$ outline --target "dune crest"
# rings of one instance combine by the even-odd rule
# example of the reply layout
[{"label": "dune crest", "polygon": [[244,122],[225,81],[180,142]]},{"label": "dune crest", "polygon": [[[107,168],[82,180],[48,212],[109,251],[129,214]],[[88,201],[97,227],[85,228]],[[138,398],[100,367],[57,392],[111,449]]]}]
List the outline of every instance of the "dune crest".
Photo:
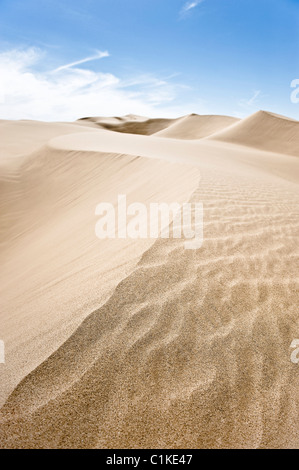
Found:
[{"label": "dune crest", "polygon": [[177,120],[168,126],[167,128],[156,133],[157,136],[179,139],[193,140],[194,139],[201,139],[209,136],[221,130],[222,130],[239,121],[239,119],[227,116],[218,116],[212,115],[208,116],[192,114]]},{"label": "dune crest", "polygon": [[[128,203],[137,201],[148,205],[152,202],[185,202],[197,185],[199,176],[192,167],[125,155],[109,153],[60,150],[43,144],[45,138],[70,132],[85,135],[86,129],[79,126],[50,124],[46,134],[47,124],[30,122],[25,124],[17,122],[9,124],[10,133],[6,132],[1,142],[4,148],[6,139],[9,152],[16,152],[2,160],[0,180],[0,243],[1,339],[5,340],[7,361],[5,367],[0,366],[0,399],[1,405],[19,381],[48,356],[71,334],[86,316],[105,300],[115,286],[135,265],[144,252],[155,240],[100,240],[95,237],[96,207],[101,202],[116,203],[118,194],[127,194]],[[13,127],[16,145],[10,146]],[[14,293],[15,282],[19,285],[17,299]],[[172,180],[172,185],[165,185],[165,178]],[[22,143],[24,154],[19,154]],[[29,144],[25,144],[27,131]],[[32,148],[39,148],[31,153]]]},{"label": "dune crest", "polygon": [[[147,135],[151,135],[156,133],[166,128],[176,121],[175,119],[149,119],[144,117],[132,115],[128,115],[123,117],[105,118],[83,118],[83,123],[87,124],[91,124],[101,129],[108,130],[116,132],[132,134]],[[82,119],[76,122],[82,123]]]},{"label": "dune crest", "polygon": [[236,123],[230,127],[212,135],[208,138],[218,140],[248,146],[267,151],[297,156],[299,156],[299,123],[298,121],[275,114],[263,111],[258,112]]},{"label": "dune crest", "polygon": [[[137,117],[112,118],[110,125],[136,124],[144,127],[144,135],[110,131],[97,125],[103,118],[87,118],[86,123],[62,124],[34,139],[32,123],[27,149],[9,148],[1,163],[0,185],[1,259],[1,334],[7,345],[7,364],[0,370],[2,407],[0,413],[0,448],[299,448],[299,383],[298,364],[292,363],[290,346],[299,333],[298,304],[299,164],[296,151],[298,123],[263,111],[231,125],[229,118],[202,119],[193,115],[178,120],[167,128],[168,135],[146,135],[149,119]],[[204,244],[199,250],[184,250],[184,239],[130,240],[97,240],[94,233],[96,204],[117,199],[117,194],[127,194],[129,202],[202,202],[204,207]],[[230,126],[206,138],[216,123]],[[16,123],[15,133],[20,132],[27,139]]]}]

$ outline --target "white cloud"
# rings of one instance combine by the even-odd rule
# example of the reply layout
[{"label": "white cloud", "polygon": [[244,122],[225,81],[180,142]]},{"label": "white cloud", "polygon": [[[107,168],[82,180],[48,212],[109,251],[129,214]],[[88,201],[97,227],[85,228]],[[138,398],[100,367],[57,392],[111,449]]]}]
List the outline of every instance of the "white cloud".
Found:
[{"label": "white cloud", "polygon": [[253,105],[256,101],[258,97],[261,93],[261,90],[256,90],[258,91],[255,91],[253,95],[247,102],[247,103],[249,106]]},{"label": "white cloud", "polygon": [[260,109],[261,109],[261,99],[265,98],[266,95],[260,90],[253,90],[251,96],[246,98],[240,99],[237,103],[238,108],[230,113],[232,114],[232,115],[240,118],[244,118],[251,114],[252,114]]},{"label": "white cloud", "polygon": [[201,3],[205,0],[195,0],[193,1],[189,1],[185,3],[181,11],[181,14],[185,14],[191,10],[195,8]]},{"label": "white cloud", "polygon": [[108,51],[103,51],[105,52],[99,51],[98,51],[96,55],[88,57],[85,58],[59,67],[53,71],[54,73],[66,69],[71,68],[78,65],[92,61],[100,59],[107,57],[109,57],[109,55]]},{"label": "white cloud", "polygon": [[252,96],[248,99],[243,99],[239,101],[239,106],[247,110],[247,111],[251,111],[258,103],[258,99],[261,95],[261,90],[256,90],[255,92],[254,90]]},{"label": "white cloud", "polygon": [[45,54],[40,50],[32,48],[25,50],[12,50],[0,54],[0,118],[5,119],[65,120],[74,120],[81,117],[103,115],[123,115],[129,113],[152,116],[174,116],[178,114],[184,114],[188,107],[188,102],[182,108],[175,106],[175,100],[183,87],[177,84],[173,84],[166,79],[161,79],[151,75],[136,76],[131,80],[124,80],[111,73],[104,73],[78,68],[79,65],[95,58],[100,58],[100,54],[59,67],[53,72],[40,72],[38,67],[42,59],[46,62]]}]

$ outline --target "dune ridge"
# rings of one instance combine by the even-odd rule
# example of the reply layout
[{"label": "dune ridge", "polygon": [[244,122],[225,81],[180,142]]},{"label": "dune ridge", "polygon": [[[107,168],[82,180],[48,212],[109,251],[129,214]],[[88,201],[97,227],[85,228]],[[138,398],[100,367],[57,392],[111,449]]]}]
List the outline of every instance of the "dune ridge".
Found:
[{"label": "dune ridge", "polygon": [[191,140],[196,139],[201,139],[207,137],[232,125],[239,121],[239,119],[227,116],[206,115],[208,116],[192,114],[175,121],[162,130],[156,133],[157,136],[170,138]]},{"label": "dune ridge", "polygon": [[[176,121],[176,119],[150,119],[139,116],[132,115],[128,115],[123,117],[117,117],[108,119],[99,117],[100,118],[83,118],[83,124],[91,124],[101,129],[108,130],[116,132],[133,134],[146,135],[151,135],[156,133],[166,128]],[[82,120],[76,121],[82,124]]]},{"label": "dune ridge", "polygon": [[[152,244],[154,240],[98,240],[95,235],[95,208],[101,202],[116,203],[118,194],[126,194],[128,203],[136,201],[147,204],[158,201],[170,202],[174,200],[183,203],[197,183],[198,177],[194,169],[186,166],[120,154],[76,152],[53,149],[46,144],[37,150],[21,157],[9,159],[1,171],[0,190],[0,248],[1,270],[0,274],[1,304],[1,338],[5,339],[7,360],[5,367],[0,367],[1,386],[0,399],[2,403],[19,381],[58,347],[91,311],[109,296],[113,287],[131,270],[147,247]],[[165,177],[172,179],[172,185],[165,186]],[[16,282],[18,287],[15,293]]]},{"label": "dune ridge", "polygon": [[232,126],[210,136],[210,139],[218,140],[252,147],[267,151],[297,156],[299,156],[299,122],[295,120],[282,116],[264,111],[260,111],[236,123]]},{"label": "dune ridge", "polygon": [[[10,375],[4,376],[7,384],[4,395],[9,395],[0,412],[0,448],[298,448],[299,377],[298,366],[290,361],[290,344],[299,334],[298,305],[298,240],[299,230],[298,161],[294,154],[297,132],[296,121],[285,125],[279,117],[257,115],[263,125],[255,140],[256,115],[224,129],[223,141],[217,135],[192,141],[149,135],[124,135],[101,129],[57,135],[38,150],[26,156],[18,170],[24,202],[23,217],[27,219],[27,232],[23,233],[19,217],[3,236],[0,254],[3,261],[1,281],[5,312],[14,312],[14,316],[2,315],[10,344]],[[111,240],[98,244],[94,237],[94,207],[100,198],[113,198],[116,190],[130,193],[130,200],[149,202],[153,200],[204,202],[204,244],[200,250],[184,250],[184,239],[159,239],[155,241],[111,245]],[[18,301],[13,298],[15,275],[20,264],[31,268],[16,279],[21,286]],[[15,199],[5,185],[0,200]],[[19,337],[26,321],[28,346]],[[11,206],[3,206],[2,218],[13,212]],[[48,342],[39,355],[35,353],[46,336]],[[30,361],[25,368],[18,356],[18,351]],[[269,136],[269,127],[273,125],[277,146]],[[71,223],[66,223],[65,214],[71,214]],[[190,133],[194,133],[193,118],[190,123]],[[261,140],[262,131],[268,139],[267,143]],[[27,332],[34,324],[34,335]],[[240,139],[235,138],[240,125]],[[12,186],[21,192],[17,182]],[[32,264],[32,255],[39,261]],[[38,283],[36,273],[43,278]]]}]

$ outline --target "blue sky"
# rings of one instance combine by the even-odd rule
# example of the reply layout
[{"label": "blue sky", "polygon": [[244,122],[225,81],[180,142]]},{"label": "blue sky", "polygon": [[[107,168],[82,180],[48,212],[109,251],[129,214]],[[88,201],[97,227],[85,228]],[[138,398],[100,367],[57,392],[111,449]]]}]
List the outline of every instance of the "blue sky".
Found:
[{"label": "blue sky", "polygon": [[267,110],[299,119],[299,104],[291,103],[291,81],[299,77],[299,0],[79,0],[0,0],[0,118],[20,119],[69,120],[92,115],[120,115],[128,113],[170,117],[191,113],[206,114],[225,114],[243,117],[261,109]]}]

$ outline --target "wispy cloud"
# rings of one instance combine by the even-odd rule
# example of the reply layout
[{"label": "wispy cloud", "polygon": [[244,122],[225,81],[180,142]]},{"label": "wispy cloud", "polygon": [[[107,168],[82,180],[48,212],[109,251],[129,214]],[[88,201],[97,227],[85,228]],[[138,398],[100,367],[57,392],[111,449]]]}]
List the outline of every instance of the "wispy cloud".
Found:
[{"label": "wispy cloud", "polygon": [[239,106],[249,110],[258,103],[258,96],[259,98],[261,94],[261,90],[254,90],[252,96],[248,99],[243,99],[239,101]]},{"label": "wispy cloud", "polygon": [[109,52],[107,51],[98,51],[97,54],[85,58],[68,64],[61,66],[54,70],[53,73],[58,72],[62,70],[70,69],[70,68],[92,61],[101,59],[107,57],[109,57]]},{"label": "wispy cloud", "polygon": [[261,90],[256,90],[258,91],[255,91],[253,95],[247,102],[248,105],[250,106],[254,104],[259,96],[260,96],[261,92]]},{"label": "wispy cloud", "polygon": [[252,113],[256,111],[260,108],[259,103],[260,103],[260,99],[264,97],[265,96],[262,92],[261,90],[254,90],[253,89],[252,94],[249,98],[244,98],[238,101],[239,110],[234,112],[233,114],[239,117],[245,117],[250,113]]},{"label": "wispy cloud", "polygon": [[203,3],[204,0],[192,0],[194,1],[189,1],[185,3],[181,10],[180,14],[183,16],[187,14],[189,12],[195,8],[200,4]]},{"label": "wispy cloud", "polygon": [[[137,114],[158,117],[174,117],[181,114],[185,114],[193,104],[185,102],[180,106],[176,104],[183,87],[169,78],[160,77],[152,74],[135,74],[133,78],[123,79],[111,73],[96,72],[88,68],[80,68],[80,64],[95,60],[91,57],[68,64],[49,72],[42,72],[39,64],[45,63],[45,53],[41,50],[33,48],[25,50],[12,50],[0,53],[0,118],[11,119],[27,119],[51,121],[56,120],[70,121],[84,116]],[[93,57],[100,58],[100,53]]]}]

